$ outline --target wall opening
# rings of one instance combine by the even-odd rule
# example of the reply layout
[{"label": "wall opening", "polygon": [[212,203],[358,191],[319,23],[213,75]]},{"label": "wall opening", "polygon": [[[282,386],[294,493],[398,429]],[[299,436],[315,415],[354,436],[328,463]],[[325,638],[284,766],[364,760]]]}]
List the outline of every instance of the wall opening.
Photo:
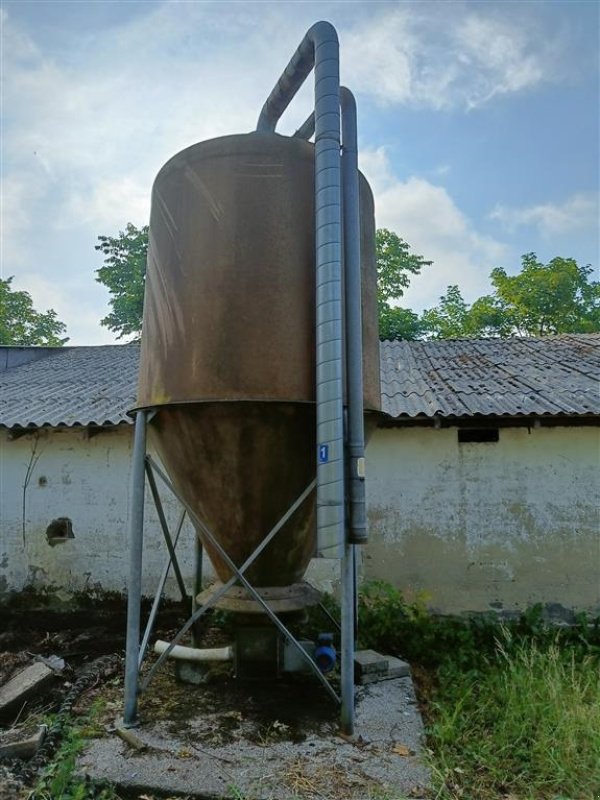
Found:
[{"label": "wall opening", "polygon": [[499,442],[499,428],[488,427],[490,428],[462,428],[458,429],[458,443],[482,443]]},{"label": "wall opening", "polygon": [[72,525],[70,518],[64,517],[60,517],[51,521],[46,530],[46,537],[49,545],[54,546],[57,544],[63,543],[67,540],[74,539],[74,535]]}]

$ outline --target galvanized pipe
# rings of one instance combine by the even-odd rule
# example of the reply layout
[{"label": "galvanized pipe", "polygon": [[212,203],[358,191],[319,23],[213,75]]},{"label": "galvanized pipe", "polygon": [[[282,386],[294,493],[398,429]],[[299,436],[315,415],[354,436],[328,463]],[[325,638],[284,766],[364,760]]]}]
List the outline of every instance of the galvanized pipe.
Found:
[{"label": "galvanized pipe", "polygon": [[132,463],[130,524],[129,531],[129,573],[125,671],[124,688],[124,725],[129,728],[137,724],[137,708],[140,636],[141,598],[145,480],[146,426],[146,410],[136,411]]},{"label": "galvanized pipe", "polygon": [[314,112],[312,112],[302,125],[299,127],[293,135],[293,138],[300,138],[308,140],[313,136],[315,129],[315,121]]},{"label": "galvanized pipe", "polygon": [[316,394],[317,428],[317,547],[321,556],[341,558],[345,539],[343,405],[341,192],[340,159],[339,48],[337,33],[330,23],[318,22],[308,31],[263,107],[257,125],[257,131],[274,131],[279,119],[314,66],[315,78],[315,219],[316,241]]},{"label": "galvanized pipe", "polygon": [[364,544],[367,540],[367,533],[364,470],[365,459],[363,381],[363,362],[361,280],[360,219],[356,104],[353,94],[345,87],[341,87],[340,92],[342,115],[342,171],[344,250],[346,365],[348,420],[348,438],[347,442],[350,510],[349,541],[354,544]]},{"label": "galvanized pipe", "polygon": [[340,88],[342,131],[342,175],[345,301],[346,386],[347,394],[347,441],[349,497],[349,521],[341,568],[342,576],[341,629],[342,650],[341,654],[342,730],[351,735],[354,729],[354,651],[356,631],[356,581],[354,545],[367,542],[367,532],[364,474],[365,453],[364,434],[363,366],[359,189],[356,103],[352,93],[345,87]]}]

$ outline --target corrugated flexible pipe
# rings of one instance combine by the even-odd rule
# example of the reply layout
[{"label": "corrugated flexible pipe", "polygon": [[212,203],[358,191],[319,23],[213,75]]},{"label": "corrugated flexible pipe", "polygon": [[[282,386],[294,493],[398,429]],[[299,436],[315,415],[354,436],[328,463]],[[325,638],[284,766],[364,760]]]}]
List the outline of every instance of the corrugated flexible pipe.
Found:
[{"label": "corrugated flexible pipe", "polygon": [[[350,500],[349,541],[354,544],[364,544],[369,540],[366,519],[366,497],[364,477],[364,459],[365,453],[363,387],[362,341],[360,225],[360,213],[358,171],[357,121],[356,102],[350,90],[342,86],[340,92],[342,136],[342,191],[344,247],[343,251],[345,288],[345,329],[348,420],[347,431],[347,445],[350,462],[348,471]],[[296,138],[310,139],[314,132],[315,122],[314,114],[311,114],[294,134]]]},{"label": "corrugated flexible pipe", "polygon": [[317,417],[317,546],[319,555],[342,558],[345,538],[344,485],[342,303],[341,183],[340,158],[339,44],[336,31],[330,23],[318,22],[308,31],[263,107],[257,125],[257,131],[274,131],[278,120],[314,66],[315,78],[315,203],[316,253],[316,395]]}]

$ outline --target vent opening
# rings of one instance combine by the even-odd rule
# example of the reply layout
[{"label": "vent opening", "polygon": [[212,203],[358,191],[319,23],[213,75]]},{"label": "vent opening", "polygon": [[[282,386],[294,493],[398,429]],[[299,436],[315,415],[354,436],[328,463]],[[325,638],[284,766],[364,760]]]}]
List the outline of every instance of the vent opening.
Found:
[{"label": "vent opening", "polygon": [[458,430],[458,443],[482,443],[499,442],[499,429],[490,427],[491,428],[462,428]]}]

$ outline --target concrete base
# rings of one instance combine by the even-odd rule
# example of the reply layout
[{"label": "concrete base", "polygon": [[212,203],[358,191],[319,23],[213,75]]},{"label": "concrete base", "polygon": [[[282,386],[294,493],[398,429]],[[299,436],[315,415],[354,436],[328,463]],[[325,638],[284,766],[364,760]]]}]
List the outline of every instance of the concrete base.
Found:
[{"label": "concrete base", "polygon": [[[286,800],[318,797],[322,800],[354,800],[415,798],[425,796],[430,777],[420,758],[423,730],[410,676],[357,688],[356,735],[351,739],[338,735],[334,717],[329,724],[317,726],[301,741],[295,741],[285,734],[288,727],[275,718],[266,730],[262,742],[252,741],[245,735],[246,720],[241,713],[211,714],[205,711],[189,720],[181,730],[167,721],[146,722],[135,731],[147,749],[138,753],[115,735],[93,741],[79,759],[77,770],[95,780],[106,780],[123,789],[215,800],[240,796],[247,800]],[[206,733],[221,724],[223,715],[231,717],[233,736],[225,743],[214,744]]]}]

